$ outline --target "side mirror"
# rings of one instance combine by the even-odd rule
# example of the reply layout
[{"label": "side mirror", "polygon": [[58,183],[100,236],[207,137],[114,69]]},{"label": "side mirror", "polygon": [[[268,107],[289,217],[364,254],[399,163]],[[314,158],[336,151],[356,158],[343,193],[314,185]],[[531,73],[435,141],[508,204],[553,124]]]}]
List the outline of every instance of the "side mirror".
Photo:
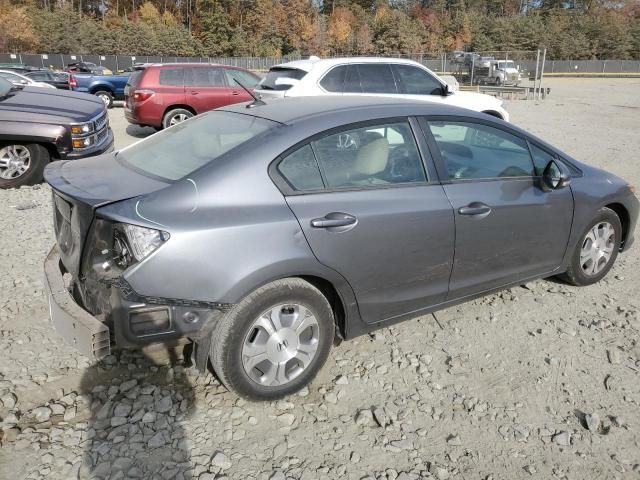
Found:
[{"label": "side mirror", "polygon": [[444,83],[442,86],[442,96],[448,96],[452,94],[453,94],[453,92],[449,85],[450,84]]},{"label": "side mirror", "polygon": [[571,178],[565,167],[554,160],[551,160],[544,169],[541,180],[543,190],[548,191],[557,190],[565,187],[569,185],[571,181]]}]

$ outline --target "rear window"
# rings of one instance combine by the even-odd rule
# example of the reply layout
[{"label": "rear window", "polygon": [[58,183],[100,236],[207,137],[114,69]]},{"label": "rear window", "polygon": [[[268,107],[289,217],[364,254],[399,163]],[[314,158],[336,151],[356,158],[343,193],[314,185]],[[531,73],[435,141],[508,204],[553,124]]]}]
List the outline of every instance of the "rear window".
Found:
[{"label": "rear window", "polygon": [[130,75],[126,85],[134,87],[138,86],[141,80],[144,70],[133,70]]},{"label": "rear window", "polygon": [[155,134],[142,141],[120,151],[117,158],[125,164],[139,171],[169,180],[179,180],[203,166],[210,163],[235,148],[250,141],[279,124],[269,120],[242,114],[220,111],[214,111],[203,115],[200,115]]},{"label": "rear window", "polygon": [[[292,68],[286,68],[274,67],[268,72],[266,76],[259,85],[259,88],[267,90],[287,90],[291,88],[295,82],[295,80],[300,80],[308,73],[303,70]],[[290,81],[294,79],[294,83]]]}]

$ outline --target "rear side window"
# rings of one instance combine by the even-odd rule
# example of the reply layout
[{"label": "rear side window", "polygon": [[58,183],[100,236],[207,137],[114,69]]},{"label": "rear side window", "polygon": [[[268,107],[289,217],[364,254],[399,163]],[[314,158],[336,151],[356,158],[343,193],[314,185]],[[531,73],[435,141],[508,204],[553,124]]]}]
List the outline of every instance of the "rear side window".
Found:
[{"label": "rear side window", "polygon": [[347,67],[344,85],[344,93],[363,93],[360,76],[356,65],[349,65]]},{"label": "rear side window", "polygon": [[420,68],[408,65],[396,65],[392,67],[398,86],[398,92],[404,94],[429,95],[442,95],[442,84],[436,78]]},{"label": "rear side window", "polygon": [[232,87],[237,87],[238,85],[235,79],[236,79],[245,87],[249,88],[253,88],[257,85],[260,80],[260,78],[248,72],[242,70],[232,69],[225,69],[225,75],[226,75],[228,84]]},{"label": "rear side window", "polygon": [[279,163],[278,168],[280,174],[284,177],[294,190],[302,191],[313,190],[318,190],[323,188],[323,183],[319,168],[311,147],[308,144],[289,155]]},{"label": "rear side window", "polygon": [[226,85],[221,68],[191,68],[193,69],[188,69],[185,78],[185,85],[189,86],[210,87],[225,87]]},{"label": "rear side window", "polygon": [[347,72],[348,67],[345,65],[339,66],[332,69],[324,76],[320,82],[320,84],[326,91],[331,92],[344,92],[345,77]]},{"label": "rear side window", "polygon": [[281,91],[290,89],[296,81],[301,79],[308,73],[302,69],[289,68],[273,67],[267,74],[265,78],[261,81],[259,85],[261,89],[270,90],[279,90]]},{"label": "rear side window", "polygon": [[359,64],[357,67],[359,73],[362,90],[363,93],[390,93],[395,94],[397,91],[395,81],[389,64]]},{"label": "rear side window", "polygon": [[[184,70],[181,68],[177,68],[175,69],[161,69],[159,81],[160,85],[169,86],[184,86]],[[136,85],[135,80],[132,76],[137,72],[133,72],[130,78],[129,83],[132,87]]]},{"label": "rear side window", "polygon": [[378,187],[401,183],[426,182],[425,172],[410,125],[406,122],[394,122],[346,130],[333,134],[312,142],[313,149],[320,167],[325,177],[325,182],[328,188],[353,187]]}]

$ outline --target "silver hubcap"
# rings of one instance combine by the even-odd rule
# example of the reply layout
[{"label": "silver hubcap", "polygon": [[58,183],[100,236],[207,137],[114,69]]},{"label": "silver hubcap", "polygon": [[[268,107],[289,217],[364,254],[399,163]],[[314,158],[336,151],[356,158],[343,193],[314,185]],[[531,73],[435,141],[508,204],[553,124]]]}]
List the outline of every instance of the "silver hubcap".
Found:
[{"label": "silver hubcap", "polygon": [[580,264],[583,271],[586,275],[591,276],[596,275],[604,269],[608,263],[612,255],[615,244],[615,231],[612,225],[607,222],[602,222],[593,226],[584,238],[580,254]]},{"label": "silver hubcap", "polygon": [[244,370],[253,381],[263,386],[278,386],[286,384],[296,378],[309,366],[316,354],[319,342],[319,326],[316,318],[308,309],[301,305],[295,304],[278,305],[265,312],[254,321],[244,341],[242,351],[242,361]]},{"label": "silver hubcap", "polygon": [[171,119],[168,126],[172,126],[182,122],[190,118],[190,116],[186,114],[180,114],[174,115]]},{"label": "silver hubcap", "polygon": [[31,157],[29,151],[25,146],[19,145],[10,145],[0,149],[0,178],[7,180],[15,179],[23,175],[29,169]]},{"label": "silver hubcap", "polygon": [[99,97],[103,102],[106,106],[108,106],[110,102],[110,98],[108,95],[104,94],[98,94]]}]

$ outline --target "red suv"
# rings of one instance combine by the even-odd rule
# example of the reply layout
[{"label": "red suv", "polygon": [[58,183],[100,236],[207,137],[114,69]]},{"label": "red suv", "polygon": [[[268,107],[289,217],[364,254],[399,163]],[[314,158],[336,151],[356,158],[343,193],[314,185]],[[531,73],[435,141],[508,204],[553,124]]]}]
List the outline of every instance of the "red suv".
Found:
[{"label": "red suv", "polygon": [[236,79],[244,86],[252,90],[261,79],[257,75],[245,69],[213,64],[153,64],[135,68],[125,88],[125,116],[130,123],[158,128],[165,128],[183,121],[197,114],[228,105],[248,101],[253,98],[235,81]]}]

